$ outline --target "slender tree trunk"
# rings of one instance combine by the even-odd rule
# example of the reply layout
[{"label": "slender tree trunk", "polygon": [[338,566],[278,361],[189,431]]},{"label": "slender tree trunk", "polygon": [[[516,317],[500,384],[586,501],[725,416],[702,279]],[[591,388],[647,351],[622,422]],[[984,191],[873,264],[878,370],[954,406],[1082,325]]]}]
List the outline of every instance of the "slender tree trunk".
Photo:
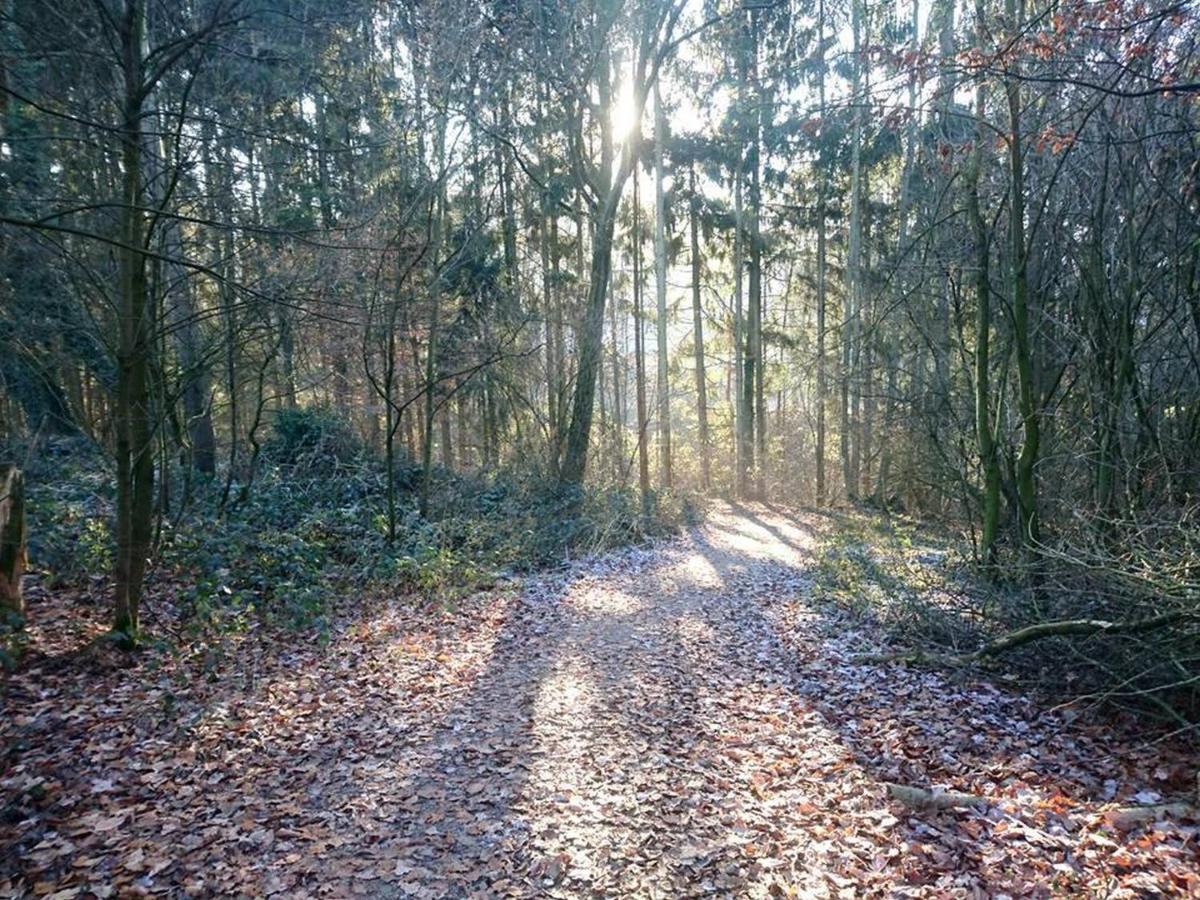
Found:
[{"label": "slender tree trunk", "polygon": [[145,34],[145,8],[143,0],[126,0],[120,27],[124,83],[123,119],[121,137],[123,177],[122,244],[119,255],[119,286],[118,396],[116,413],[117,489],[117,553],[115,563],[115,609],[113,629],[125,647],[132,648],[138,641],[144,577],[152,533],[154,471],[151,404],[149,379],[152,338],[151,306],[147,297],[146,262],[142,249],[146,244],[146,224],[143,211],[142,163],[143,143],[143,46]]},{"label": "slender tree trunk", "polygon": [[611,272],[611,256],[617,204],[620,198],[620,190],[615,185],[608,190],[598,218],[593,248],[584,325],[579,342],[577,371],[570,422],[559,480],[565,485],[579,486],[583,482],[592,418],[596,379],[602,356],[603,332],[603,316]]},{"label": "slender tree trunk", "polygon": [[[827,395],[826,352],[826,331],[827,237],[826,233],[827,175],[822,142],[817,161],[817,192],[816,355],[816,377],[815,494],[817,506],[823,506],[827,498],[826,473],[826,418]],[[823,128],[826,114],[825,63],[825,0],[819,0],[818,13],[818,79],[819,113]]]},{"label": "slender tree trunk", "polygon": [[452,436],[452,428],[453,400],[448,397],[443,401],[439,422],[441,461],[443,468],[450,472],[454,467],[454,458]]},{"label": "slender tree trunk", "polygon": [[633,188],[633,223],[632,232],[633,254],[633,289],[635,336],[635,363],[637,423],[637,442],[639,473],[639,488],[643,514],[648,516],[650,509],[650,489],[648,451],[647,445],[648,419],[646,391],[644,317],[641,277],[641,237],[638,174],[635,170]]},{"label": "slender tree trunk", "polygon": [[550,224],[552,214],[547,194],[543,192],[541,198],[541,208],[539,220],[539,248],[542,277],[542,309],[546,388],[546,411],[550,445],[548,449],[552,470],[557,466],[560,420],[557,402],[559,395],[556,370],[558,352],[555,345],[555,330],[553,322],[553,295]]},{"label": "slender tree trunk", "polygon": [[751,71],[754,88],[754,101],[753,129],[750,152],[750,208],[749,329],[747,353],[749,360],[745,389],[747,409],[753,408],[749,431],[754,437],[754,495],[761,498],[764,494],[766,470],[766,427],[764,346],[763,339],[763,307],[761,207],[762,108],[764,101],[759,76],[757,12],[751,11]]},{"label": "slender tree trunk", "polygon": [[191,467],[210,477],[215,473],[216,455],[216,441],[211,412],[211,375],[199,343],[192,283],[184,278],[178,292],[180,321],[177,336],[177,350],[183,383],[181,394],[189,447],[186,459]]},{"label": "slender tree trunk", "polygon": [[[744,343],[745,328],[743,301],[744,246],[743,215],[743,160],[744,148],[739,147],[734,189],[734,256],[735,278],[734,326],[733,331],[734,340],[735,448],[735,492],[738,497],[748,497],[750,474],[753,464],[751,408],[747,402],[746,369],[746,353]],[[739,92],[743,107],[745,93],[743,76]]]},{"label": "slender tree trunk", "polygon": [[25,512],[24,479],[20,470],[14,464],[0,463],[0,624],[8,628],[14,624],[13,619],[19,624],[23,622],[25,610],[22,588],[22,577],[26,568],[27,558],[26,549],[27,545]]},{"label": "slender tree trunk", "polygon": [[[219,507],[224,510],[231,496],[232,484],[237,475],[239,444],[238,439],[240,410],[237,369],[237,340],[239,328],[239,318],[232,283],[234,245],[232,232],[227,230],[215,240],[222,281],[218,288],[222,309],[222,320],[225,330],[224,340],[226,388],[229,402],[229,446],[227,468]],[[224,171],[217,180],[221,187],[221,194],[224,202],[233,203],[232,169],[233,161],[230,147],[226,141],[223,165]]]},{"label": "slender tree trunk", "polygon": [[659,450],[659,475],[662,485],[667,488],[672,487],[672,461],[667,313],[667,254],[664,185],[664,153],[666,121],[662,106],[659,86],[656,81],[653,91],[655,174],[655,224],[654,241],[656,288],[657,406]]},{"label": "slender tree trunk", "polygon": [[[989,239],[979,200],[979,181],[982,174],[983,148],[985,141],[986,92],[983,80],[978,78],[975,86],[976,137],[967,173],[967,209],[975,244],[976,351],[975,372],[976,433],[983,479],[982,513],[980,554],[986,564],[994,563],[1000,503],[1000,467],[991,417],[990,359],[991,307],[989,268]],[[986,36],[984,0],[974,0],[978,48],[983,53]]]},{"label": "slender tree trunk", "polygon": [[[442,240],[445,211],[444,185],[445,157],[445,114],[438,113],[435,140],[436,177],[439,186],[433,201],[435,205],[433,217],[431,241],[431,270],[427,343],[425,359],[423,440],[422,445],[422,479],[419,502],[419,510],[422,517],[428,517],[432,478],[433,436],[438,368],[438,346],[441,312],[441,285],[440,268],[442,261]],[[448,446],[448,441],[444,437],[444,446]]]},{"label": "slender tree trunk", "polygon": [[855,456],[856,446],[858,392],[856,388],[856,362],[859,357],[857,328],[862,294],[862,169],[863,110],[866,99],[863,95],[862,24],[861,0],[851,0],[853,55],[852,93],[854,113],[852,122],[850,220],[842,337],[842,365],[841,450],[844,489],[849,500],[857,499],[859,479]]},{"label": "slender tree trunk", "polygon": [[701,294],[701,263],[699,239],[699,201],[695,173],[695,165],[693,160],[689,170],[690,204],[690,226],[693,330],[698,426],[699,435],[702,487],[707,492],[711,486],[711,467],[708,424],[707,387]]},{"label": "slender tree trunk", "polygon": [[[1023,148],[1021,130],[1021,96],[1018,67],[1014,62],[1006,80],[1006,94],[1009,117],[1010,232],[1013,273],[1013,334],[1018,376],[1019,411],[1023,428],[1023,441],[1016,465],[1016,482],[1022,540],[1030,546],[1039,540],[1037,506],[1036,468],[1040,447],[1040,420],[1034,372],[1029,316],[1028,254],[1025,231],[1025,186]],[[1017,0],[1006,0],[1006,13],[1015,28],[1024,18],[1023,2],[1018,9]]]},{"label": "slender tree trunk", "polygon": [[[859,496],[870,497],[872,493],[871,472],[873,458],[874,420],[876,412],[876,395],[875,372],[877,333],[874,322],[874,297],[864,286],[860,292],[860,302],[858,306],[857,325],[859,361],[857,366],[858,408],[861,414],[854,447],[853,470],[856,476]],[[860,270],[865,280],[866,274],[871,272],[871,253],[872,219],[868,209],[864,214]],[[862,193],[866,197],[870,196],[869,179],[864,172]]]},{"label": "slender tree trunk", "polygon": [[621,335],[618,331],[617,308],[618,304],[615,299],[610,306],[610,324],[612,335],[612,371],[614,458],[615,472],[619,480],[624,475],[626,413],[623,385],[624,379],[621,365],[622,349]]},{"label": "slender tree trunk", "polygon": [[396,354],[396,308],[399,302],[397,298],[393,300],[392,310],[385,339],[385,352],[383,385],[384,389],[385,431],[386,498],[388,511],[387,540],[389,546],[395,543],[397,532],[397,505],[395,461],[395,450],[396,434],[400,424],[395,406]]}]

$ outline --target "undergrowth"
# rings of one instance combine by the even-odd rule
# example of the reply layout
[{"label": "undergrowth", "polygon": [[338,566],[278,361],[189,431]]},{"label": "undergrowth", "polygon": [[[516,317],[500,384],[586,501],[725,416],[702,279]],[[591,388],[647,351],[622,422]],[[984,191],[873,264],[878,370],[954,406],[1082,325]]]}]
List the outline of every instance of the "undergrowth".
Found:
[{"label": "undergrowth", "polygon": [[[691,504],[681,496],[659,496],[650,517],[643,514],[636,492],[613,486],[566,493],[537,469],[502,471],[487,475],[435,470],[428,517],[418,514],[419,468],[404,455],[396,463],[398,535],[388,542],[385,468],[334,415],[322,410],[300,410],[277,417],[249,486],[234,481],[227,493],[222,476],[206,478],[179,465],[170,467],[168,490],[161,492],[155,558],[147,580],[147,612],[168,615],[184,636],[244,629],[261,622],[327,634],[333,611],[366,596],[393,595],[452,606],[463,597],[504,578],[674,531],[694,512]],[[105,591],[111,567],[113,497],[106,457],[79,441],[61,442],[27,461],[29,553],[32,571],[43,589]]]},{"label": "undergrowth", "polygon": [[969,654],[1001,636],[1033,624],[1080,620],[1134,623],[1176,611],[1183,615],[1175,625],[1150,632],[1048,636],[978,663],[1003,671],[1004,677],[1061,698],[1146,712],[1181,730],[1193,731],[1200,718],[1200,616],[1190,560],[1196,558],[1194,537],[1173,524],[1157,529],[1141,522],[1135,535],[1109,533],[1087,544],[1060,537],[1027,560],[985,570],[973,560],[967,541],[908,519],[855,511],[835,514],[815,560],[812,596],[817,603],[833,605],[843,616],[880,626],[892,644],[935,660]]}]

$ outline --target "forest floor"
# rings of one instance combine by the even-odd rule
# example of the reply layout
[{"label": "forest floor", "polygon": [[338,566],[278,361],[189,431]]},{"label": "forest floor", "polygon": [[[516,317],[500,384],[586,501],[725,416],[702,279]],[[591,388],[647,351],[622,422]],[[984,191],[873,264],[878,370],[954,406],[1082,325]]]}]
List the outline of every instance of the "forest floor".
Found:
[{"label": "forest floor", "polygon": [[[813,572],[832,520],[765,507],[724,505],[680,538],[613,553],[482,593],[450,610],[375,597],[340,624],[328,646],[300,645],[252,630],[233,641],[179,655],[150,653],[124,668],[108,657],[42,656],[9,678],[0,730],[6,749],[0,776],[0,894],[72,897],[154,894],[213,896],[531,897],[1196,895],[1200,890],[1200,828],[1184,820],[1119,829],[1110,816],[1115,803],[1169,798],[1194,778],[1194,762],[1179,750],[1122,736],[1112,724],[1045,708],[982,677],[858,661],[883,640],[873,626],[812,601]],[[992,800],[982,809],[932,811],[909,808],[889,799],[886,782],[976,792]],[[35,613],[34,645],[64,623]],[[77,610],[70,613],[79,639],[89,630]]]}]

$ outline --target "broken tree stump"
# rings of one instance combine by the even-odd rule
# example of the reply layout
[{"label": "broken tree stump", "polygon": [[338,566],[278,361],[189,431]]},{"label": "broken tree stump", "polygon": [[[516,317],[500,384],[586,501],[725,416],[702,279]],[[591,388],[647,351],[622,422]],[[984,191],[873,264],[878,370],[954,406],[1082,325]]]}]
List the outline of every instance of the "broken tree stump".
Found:
[{"label": "broken tree stump", "polygon": [[21,472],[14,464],[0,464],[0,611],[23,618],[24,606],[21,582],[26,566],[26,540],[24,506],[24,480]]}]

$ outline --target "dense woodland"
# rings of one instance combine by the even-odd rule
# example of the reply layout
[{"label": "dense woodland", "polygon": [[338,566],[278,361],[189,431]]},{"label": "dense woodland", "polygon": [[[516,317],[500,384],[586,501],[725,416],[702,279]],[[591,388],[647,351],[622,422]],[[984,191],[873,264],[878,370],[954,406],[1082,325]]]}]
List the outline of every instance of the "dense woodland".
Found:
[{"label": "dense woodland", "polygon": [[[699,492],[813,505],[861,504],[962,528],[992,581],[1029,590],[1036,621],[1092,617],[1123,626],[1162,615],[1169,634],[1196,637],[1196,496],[1200,485],[1200,97],[1195,10],[1184,2],[762,3],[342,2],[256,0],[8,2],[0,10],[0,316],[0,424],[15,461],[94,450],[102,451],[115,631],[134,643],[148,570],[200,490],[226,518],[331,428],[342,453],[377,461],[367,505],[391,545],[416,518],[437,521],[437,479],[521,474],[573,508],[583,490],[635,489],[645,518],[668,498]],[[1160,676],[1196,688],[1195,642]]]},{"label": "dense woodland", "polygon": [[[370,635],[437,635],[419,696],[458,703],[449,670],[485,672],[456,713],[487,731],[526,709],[504,690],[555,683],[541,641],[566,621],[586,645],[621,701],[639,709],[660,661],[685,652],[731,731],[757,721],[761,748],[841,739],[864,768],[849,795],[869,798],[881,780],[938,782],[982,794],[889,794],[927,811],[1013,802],[1040,790],[1036,829],[1073,803],[1138,799],[1131,823],[1196,814],[1192,801],[1152,805],[1194,783],[1194,771],[1117,747],[1129,778],[1104,771],[1095,745],[983,687],[959,695],[929,673],[981,672],[1108,716],[1157,740],[1195,739],[1200,713],[1200,20],[1184,0],[0,0],[0,649],[7,749],[0,759],[0,887],[40,894],[115,873],[58,842],[61,835],[141,835],[151,842],[127,875],[201,896],[300,891],[299,852],[266,881],[229,879],[201,855],[153,856],[158,823],[125,818],[136,796],[56,833],[80,809],[32,771],[93,779],[74,789],[104,805],[130,786],[85,751],[106,727],[108,746],[190,748],[187,759],[216,759],[229,735],[203,732],[217,685],[273,683],[293,710],[310,705],[287,661],[299,653],[333,697],[352,682],[340,660],[373,653]],[[1200,890],[1192,838],[1162,823],[1120,863],[1078,845],[1059,866],[1047,844],[965,874],[941,857],[913,863],[928,833],[829,883],[930,885],[930,896],[1052,883],[1067,895],[1107,878],[1140,896]],[[752,718],[774,700],[728,701],[722,679],[794,658],[826,721]],[[986,720],[1022,782],[895,760],[904,741],[979,751],[973,732]],[[500,897],[500,885],[579,885],[602,869],[574,849],[461,881]],[[747,897],[778,867],[696,874],[711,857],[685,846],[670,877]],[[692,743],[695,685],[674,682],[645,727],[667,730],[666,755]],[[432,822],[522,790],[461,762],[476,776],[444,810],[434,794],[409,792]],[[591,558],[609,589],[582,618],[545,571]],[[414,655],[379,663],[389,705],[415,716]],[[721,582],[650,595],[644,573],[707,571]],[[98,704],[93,681],[117,693],[160,686],[129,716]],[[561,599],[487,614],[526,575],[529,596]],[[403,726],[438,749],[459,732],[428,720]],[[630,864],[599,895],[643,896]],[[428,887],[435,871],[387,857],[386,868]],[[603,625],[595,609],[631,617],[644,641]],[[841,808],[829,799],[789,803],[787,817]],[[673,540],[694,540],[699,555],[671,570]],[[455,858],[516,859],[490,844]],[[1086,816],[1071,837],[1108,833]],[[719,638],[694,644],[697,620]]]},{"label": "dense woodland", "polygon": [[1181,3],[747,3],[340,3],[248,1],[49,3],[8,0],[1,16],[2,429],[10,444],[72,436],[111,457],[114,629],[134,637],[147,570],[170,520],[200,481],[216,482],[222,512],[250,499],[276,422],[314,427],[295,411],[326,411],[382,465],[386,537],[394,542],[410,496],[428,519],[436,474],[523,471],[560,490],[635,485],[648,516],[660,497],[692,490],[816,505],[859,503],[966,527],[978,562],[1023,585],[1057,577],[1065,564],[1135,582],[1185,619],[1195,612],[1195,499],[1200,483],[1200,170],[1196,11]]}]

